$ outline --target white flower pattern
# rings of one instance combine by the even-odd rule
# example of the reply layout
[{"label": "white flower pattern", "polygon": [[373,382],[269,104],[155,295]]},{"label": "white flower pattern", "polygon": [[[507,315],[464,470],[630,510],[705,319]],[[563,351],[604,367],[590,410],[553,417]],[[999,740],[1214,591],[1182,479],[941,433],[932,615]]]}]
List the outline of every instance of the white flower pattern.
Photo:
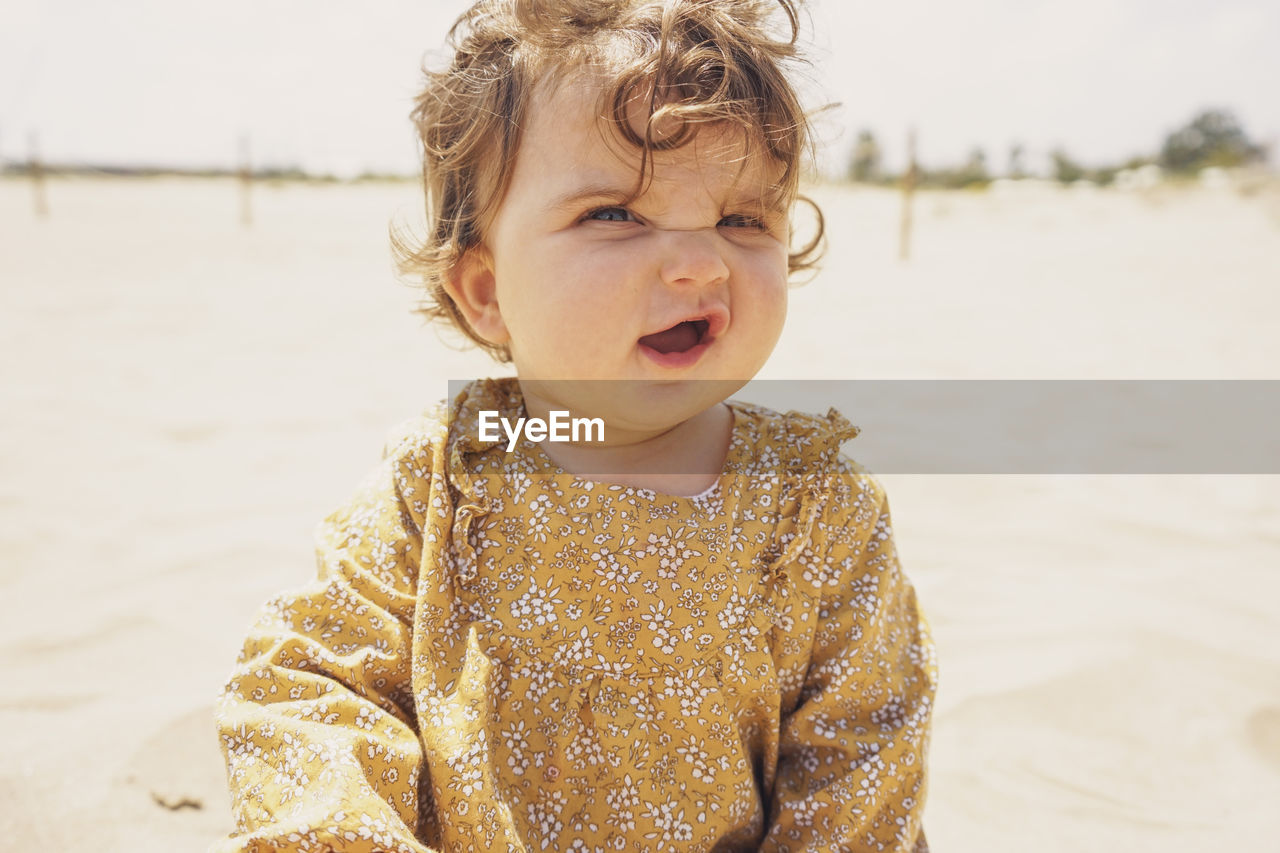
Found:
[{"label": "white flower pattern", "polygon": [[238,829],[214,851],[298,850],[385,851],[568,849],[624,851],[709,849],[719,843],[772,851],[814,849],[924,850],[921,816],[936,667],[928,630],[897,560],[885,497],[877,482],[838,452],[853,430],[838,416],[783,415],[735,402],[735,432],[725,475],[705,496],[679,498],[541,472],[536,451],[483,444],[476,436],[476,411],[493,408],[510,417],[523,406],[515,382],[497,379],[468,386],[451,408],[409,427],[353,502],[319,529],[318,584],[272,601],[250,637],[218,710]]}]

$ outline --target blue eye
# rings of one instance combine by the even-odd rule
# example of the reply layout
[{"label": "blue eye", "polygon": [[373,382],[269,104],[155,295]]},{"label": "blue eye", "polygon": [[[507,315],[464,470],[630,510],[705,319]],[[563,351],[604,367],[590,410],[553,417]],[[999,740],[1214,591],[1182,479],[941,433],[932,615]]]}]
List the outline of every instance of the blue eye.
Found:
[{"label": "blue eye", "polygon": [[718,225],[722,227],[745,228],[759,230],[765,230],[766,226],[763,220],[757,218],[739,214],[731,214],[721,219]]},{"label": "blue eye", "polygon": [[635,221],[631,212],[621,207],[606,207],[594,210],[587,213],[584,219],[595,221],[616,222],[622,222]]}]

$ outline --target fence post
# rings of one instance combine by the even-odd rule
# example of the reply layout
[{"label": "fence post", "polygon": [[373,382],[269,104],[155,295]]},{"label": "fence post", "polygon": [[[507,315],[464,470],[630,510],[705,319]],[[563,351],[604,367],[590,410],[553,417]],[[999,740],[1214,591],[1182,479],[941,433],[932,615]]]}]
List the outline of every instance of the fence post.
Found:
[{"label": "fence post", "polygon": [[49,210],[46,191],[44,170],[39,151],[39,141],[37,132],[33,131],[29,134],[29,157],[28,172],[32,180],[34,211],[37,217],[48,218]]},{"label": "fence post", "polygon": [[913,198],[918,176],[918,168],[916,158],[916,136],[915,127],[908,130],[907,151],[907,164],[902,177],[902,208],[900,228],[899,259],[904,262],[909,260],[910,254],[913,220]]},{"label": "fence post", "polygon": [[241,224],[246,227],[252,226],[252,214],[251,195],[252,173],[250,157],[250,137],[246,134],[241,137],[239,154],[240,164],[238,173],[240,192]]}]

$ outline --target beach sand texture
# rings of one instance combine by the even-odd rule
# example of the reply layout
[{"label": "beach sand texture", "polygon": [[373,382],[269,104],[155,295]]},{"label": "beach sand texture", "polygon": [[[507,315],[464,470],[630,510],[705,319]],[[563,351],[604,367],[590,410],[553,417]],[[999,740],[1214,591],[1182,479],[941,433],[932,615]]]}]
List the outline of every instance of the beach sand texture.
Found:
[{"label": "beach sand texture", "polygon": [[[386,229],[390,216],[416,217],[420,202],[412,184],[255,186],[253,227],[241,226],[233,181],[60,179],[49,183],[50,217],[36,219],[27,182],[0,180],[0,597],[0,850],[201,851],[232,821],[209,711],[257,606],[271,594],[312,576],[311,529],[374,464],[388,429],[445,394],[445,380],[495,373],[485,357],[450,350],[409,311],[414,293],[393,281]],[[934,625],[942,668],[926,826],[937,851],[1217,850],[1271,847],[1280,833],[1280,476],[931,476],[885,473],[901,553]],[[882,190],[819,188],[832,239],[825,271],[794,293],[787,330],[764,376],[776,378],[1280,378],[1280,193],[1161,189],[1147,194],[1071,191],[919,194],[913,259],[897,261],[898,197]]]}]

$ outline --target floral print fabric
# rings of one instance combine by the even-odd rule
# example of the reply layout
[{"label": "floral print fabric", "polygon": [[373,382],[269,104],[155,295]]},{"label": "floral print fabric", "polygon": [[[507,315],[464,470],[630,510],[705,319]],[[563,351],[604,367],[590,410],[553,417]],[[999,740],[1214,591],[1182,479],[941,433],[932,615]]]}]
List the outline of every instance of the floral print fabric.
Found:
[{"label": "floral print fabric", "polygon": [[925,791],[925,760],[935,682],[935,656],[912,589],[899,568],[885,495],[875,480],[839,454],[840,443],[857,432],[839,416],[784,415],[734,402],[734,435],[725,472],[708,492],[693,499],[583,481],[557,470],[533,443],[512,451],[478,439],[476,413],[484,408],[518,418],[523,406],[515,380],[475,382],[444,411],[409,428],[353,502],[324,521],[318,539],[319,581],[267,604],[217,710],[238,827],[215,851],[648,850],[924,850],[920,821]]}]

